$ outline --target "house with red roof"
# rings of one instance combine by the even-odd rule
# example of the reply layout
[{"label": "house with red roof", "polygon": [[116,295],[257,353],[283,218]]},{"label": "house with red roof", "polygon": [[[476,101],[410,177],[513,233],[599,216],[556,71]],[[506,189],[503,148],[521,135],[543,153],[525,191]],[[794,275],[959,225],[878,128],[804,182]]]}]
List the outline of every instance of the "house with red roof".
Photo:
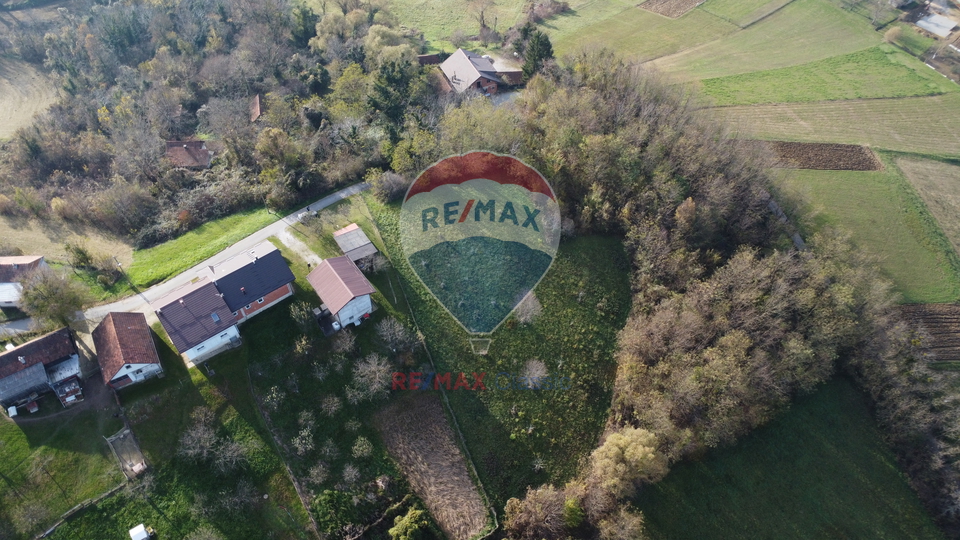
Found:
[{"label": "house with red roof", "polygon": [[369,316],[373,308],[370,296],[376,291],[348,255],[324,260],[308,275],[307,279],[329,311],[336,322],[342,327],[352,324],[359,325]]},{"label": "house with red roof", "polygon": [[112,388],[117,389],[155,377],[162,376],[163,372],[153,335],[143,313],[110,312],[101,322],[92,333],[98,361],[105,384]]}]

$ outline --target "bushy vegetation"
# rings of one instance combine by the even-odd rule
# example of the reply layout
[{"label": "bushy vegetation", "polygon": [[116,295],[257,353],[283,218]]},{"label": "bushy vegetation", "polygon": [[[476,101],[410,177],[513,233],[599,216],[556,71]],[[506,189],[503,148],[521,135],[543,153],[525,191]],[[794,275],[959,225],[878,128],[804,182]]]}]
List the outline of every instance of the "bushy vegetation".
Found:
[{"label": "bushy vegetation", "polygon": [[[322,15],[284,0],[266,3],[232,2],[217,4],[201,0],[186,0],[168,4],[114,3],[109,6],[77,2],[62,10],[60,17],[5,33],[2,37],[25,60],[48,67],[63,90],[59,101],[29,127],[18,131],[0,169],[0,190],[5,214],[52,216],[67,222],[88,223],[134,240],[139,248],[155,245],[214,219],[263,205],[280,209],[361,178],[367,166],[386,163],[399,132],[421,123],[439,104],[426,72],[418,67],[415,56],[423,47],[418,34],[395,29],[395,20],[381,3],[345,2],[324,7]],[[200,173],[181,168],[166,158],[164,141],[204,138],[217,155],[213,168]],[[262,117],[251,120],[251,100],[259,94]]]}]

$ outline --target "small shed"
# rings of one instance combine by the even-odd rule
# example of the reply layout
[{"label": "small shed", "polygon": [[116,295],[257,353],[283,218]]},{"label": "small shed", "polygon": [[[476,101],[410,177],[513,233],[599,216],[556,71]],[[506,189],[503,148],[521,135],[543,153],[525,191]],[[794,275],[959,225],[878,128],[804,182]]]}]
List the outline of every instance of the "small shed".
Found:
[{"label": "small shed", "polygon": [[359,226],[355,222],[333,233],[334,239],[344,254],[354,262],[377,253],[377,249]]},{"label": "small shed", "polygon": [[143,524],[141,524],[129,530],[129,534],[132,540],[149,540],[156,532],[151,527],[147,527]]}]

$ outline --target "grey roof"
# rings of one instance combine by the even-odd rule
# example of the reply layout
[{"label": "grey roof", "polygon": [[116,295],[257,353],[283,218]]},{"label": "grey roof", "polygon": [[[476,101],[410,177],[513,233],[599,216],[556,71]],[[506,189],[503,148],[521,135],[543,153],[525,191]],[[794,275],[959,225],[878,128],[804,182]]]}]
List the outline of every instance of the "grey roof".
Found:
[{"label": "grey roof", "polygon": [[345,255],[354,261],[377,253],[377,249],[372,243],[360,227],[357,224],[353,223],[333,233],[334,239]]},{"label": "grey roof", "polygon": [[0,283],[0,302],[11,302],[18,303],[22,296],[22,285],[19,283]]},{"label": "grey roof", "polygon": [[152,304],[161,323],[177,350],[182,353],[201,343],[234,325],[234,317],[215,286],[204,277],[195,282],[174,291]]},{"label": "grey roof", "polygon": [[456,91],[462,92],[470,88],[481,76],[499,83],[502,83],[491,61],[474,53],[458,49],[440,65],[441,69]]},{"label": "grey roof", "polygon": [[45,367],[76,355],[77,351],[69,329],[63,328],[32,340],[8,351],[0,352],[0,402],[7,403],[28,393],[49,386]]},{"label": "grey roof", "polygon": [[244,252],[209,267],[207,272],[216,286],[230,310],[234,311],[283,286],[294,281],[295,277],[278,249],[269,242],[263,242]]},{"label": "grey roof", "polygon": [[320,298],[327,306],[331,313],[336,314],[353,299],[357,297],[374,293],[376,291],[359,270],[354,262],[347,257],[343,256],[324,260],[307,276],[307,280],[314,288]]}]

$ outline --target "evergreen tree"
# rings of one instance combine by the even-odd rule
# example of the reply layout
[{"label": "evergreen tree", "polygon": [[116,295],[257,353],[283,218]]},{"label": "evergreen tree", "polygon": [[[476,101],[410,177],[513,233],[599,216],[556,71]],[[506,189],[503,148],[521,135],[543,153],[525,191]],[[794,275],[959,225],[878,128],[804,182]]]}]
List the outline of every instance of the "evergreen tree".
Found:
[{"label": "evergreen tree", "polygon": [[553,58],[553,52],[552,45],[547,35],[540,31],[536,31],[531,34],[526,46],[525,61],[522,70],[524,80],[528,80],[541,69],[545,62]]}]

